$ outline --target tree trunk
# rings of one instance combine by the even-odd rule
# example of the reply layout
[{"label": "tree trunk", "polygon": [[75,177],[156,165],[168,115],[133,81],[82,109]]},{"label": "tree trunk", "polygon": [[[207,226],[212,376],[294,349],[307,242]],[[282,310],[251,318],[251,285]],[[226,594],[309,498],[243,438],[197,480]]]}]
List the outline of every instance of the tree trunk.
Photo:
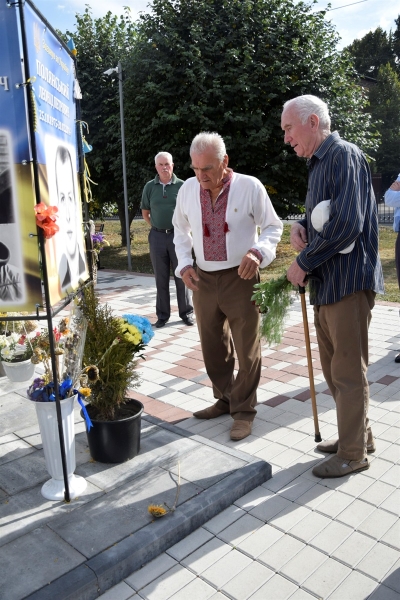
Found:
[{"label": "tree trunk", "polygon": [[[118,214],[121,226],[121,245],[125,247],[127,246],[126,232],[125,209],[124,204],[117,203],[118,210]],[[131,226],[134,216],[135,212],[131,209],[128,210],[129,227]],[[134,233],[130,232],[130,239],[133,240],[133,234]]]}]

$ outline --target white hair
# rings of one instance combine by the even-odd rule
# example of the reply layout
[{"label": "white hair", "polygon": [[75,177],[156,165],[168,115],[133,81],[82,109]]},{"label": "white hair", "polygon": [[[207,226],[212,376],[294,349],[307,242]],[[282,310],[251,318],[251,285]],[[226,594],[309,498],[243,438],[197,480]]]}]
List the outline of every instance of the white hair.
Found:
[{"label": "white hair", "polygon": [[226,147],[223,139],[218,133],[214,132],[202,132],[196,135],[191,144],[190,151],[190,155],[195,154],[201,154],[205,152],[211,148],[215,151],[217,157],[221,162],[226,155]]},{"label": "white hair", "polygon": [[160,151],[155,157],[155,164],[157,163],[157,159],[163,157],[167,158],[171,163],[171,164],[173,163],[173,159],[172,155],[168,152]]},{"label": "white hair", "polygon": [[299,117],[302,124],[305,124],[308,118],[313,114],[318,116],[321,128],[324,133],[330,133],[331,121],[327,104],[317,96],[307,94],[305,95],[299,96],[287,101],[283,107],[283,112],[289,109],[294,108]]}]

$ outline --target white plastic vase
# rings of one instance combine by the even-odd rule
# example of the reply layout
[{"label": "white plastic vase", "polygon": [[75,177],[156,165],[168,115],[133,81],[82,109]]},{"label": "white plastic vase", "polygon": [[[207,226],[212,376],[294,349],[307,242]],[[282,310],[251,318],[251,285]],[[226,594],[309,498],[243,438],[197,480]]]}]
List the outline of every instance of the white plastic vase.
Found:
[{"label": "white plastic vase", "polygon": [[15,363],[8,362],[6,361],[2,361],[2,365],[5,373],[9,380],[13,382],[24,382],[32,379],[34,375],[35,369],[35,364],[29,359],[24,361]]},{"label": "white plastic vase", "polygon": [[[47,469],[51,477],[42,487],[41,492],[44,497],[50,500],[63,500],[65,490],[60,445],[56,407],[56,402],[35,402],[36,413],[37,415]],[[75,449],[74,407],[75,395],[60,401],[62,418],[62,422],[65,446],[67,470],[70,498],[72,499],[82,494],[87,485],[86,480],[82,477],[73,474],[76,467]]]}]

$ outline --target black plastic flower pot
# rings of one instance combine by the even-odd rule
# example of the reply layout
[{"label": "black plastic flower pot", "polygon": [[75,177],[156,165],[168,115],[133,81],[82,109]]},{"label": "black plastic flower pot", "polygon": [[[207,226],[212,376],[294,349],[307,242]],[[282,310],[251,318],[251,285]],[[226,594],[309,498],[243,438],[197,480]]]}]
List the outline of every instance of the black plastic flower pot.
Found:
[{"label": "black plastic flower pot", "polygon": [[105,421],[97,420],[93,414],[93,410],[90,404],[86,407],[94,427],[86,432],[91,456],[95,461],[103,463],[121,463],[133,458],[138,454],[140,449],[141,417],[144,407],[142,403],[132,398],[121,407],[125,416],[122,418],[112,421]]}]

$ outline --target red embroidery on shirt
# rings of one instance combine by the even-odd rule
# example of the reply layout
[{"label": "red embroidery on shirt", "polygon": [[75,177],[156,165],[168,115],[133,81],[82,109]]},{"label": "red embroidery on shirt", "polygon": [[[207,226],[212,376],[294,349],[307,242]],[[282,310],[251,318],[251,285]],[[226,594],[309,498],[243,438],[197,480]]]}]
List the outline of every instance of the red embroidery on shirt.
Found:
[{"label": "red embroidery on shirt", "polygon": [[233,174],[231,169],[225,179],[224,177],[222,190],[216,201],[213,209],[209,190],[205,190],[200,187],[200,199],[202,214],[203,236],[203,248],[205,261],[227,261],[226,233],[230,232],[226,220],[226,213],[230,186]]}]

